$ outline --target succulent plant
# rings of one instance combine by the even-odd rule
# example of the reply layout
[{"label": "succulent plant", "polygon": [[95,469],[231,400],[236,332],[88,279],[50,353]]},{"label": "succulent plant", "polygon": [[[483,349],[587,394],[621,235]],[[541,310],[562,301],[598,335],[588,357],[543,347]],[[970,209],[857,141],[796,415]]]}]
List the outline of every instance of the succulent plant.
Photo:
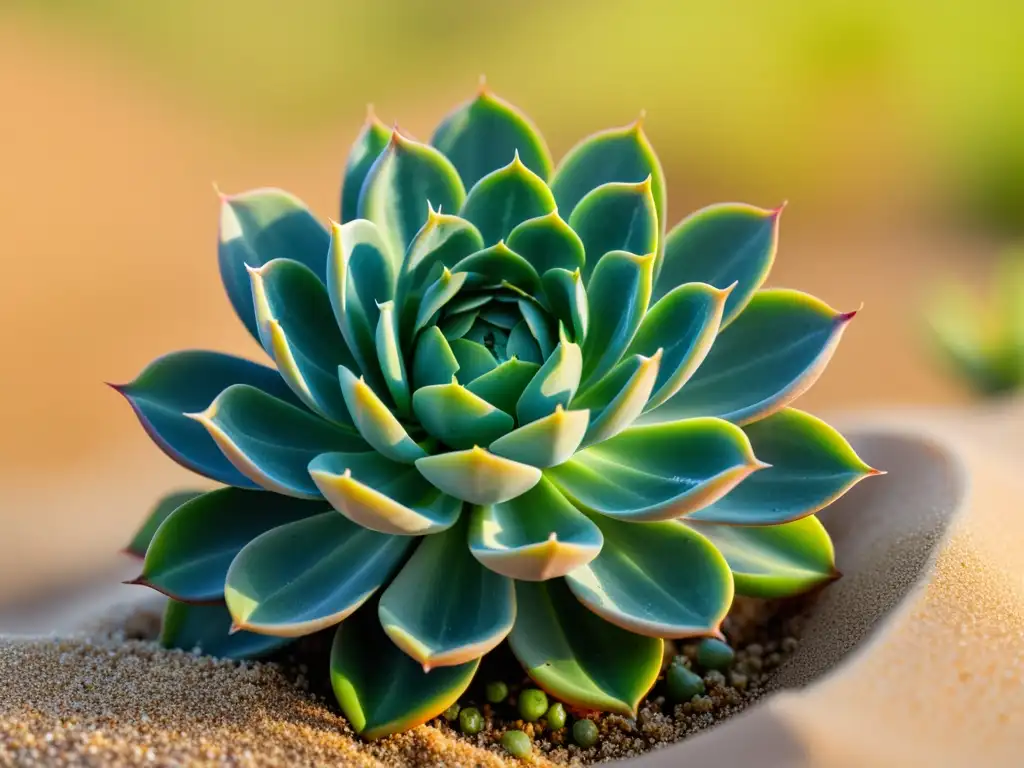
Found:
[{"label": "succulent plant", "polygon": [[633,714],[661,671],[663,638],[716,637],[736,593],[777,598],[810,589],[837,577],[831,541],[814,514],[873,472],[832,427],[788,405],[817,380],[852,317],[800,291],[761,288],[775,256],[781,210],[726,203],[695,212],[666,234],[666,187],[661,167],[639,121],[585,138],[554,168],[544,140],[523,114],[485,89],[449,115],[425,145],[369,117],[345,167],[339,222],[324,226],[297,197],[273,188],[222,197],[218,262],[233,308],[276,367],[213,352],[185,351],[159,358],[120,390],[157,446],[186,467],[225,486],[180,504],[134,547],[146,557],[138,580],[170,596],[163,642],[233,656],[264,654],[297,637],[336,625],[330,674],[341,707],[358,733],[372,739],[411,727],[448,709],[468,686],[482,657],[504,640],[541,690],[578,708]]}]

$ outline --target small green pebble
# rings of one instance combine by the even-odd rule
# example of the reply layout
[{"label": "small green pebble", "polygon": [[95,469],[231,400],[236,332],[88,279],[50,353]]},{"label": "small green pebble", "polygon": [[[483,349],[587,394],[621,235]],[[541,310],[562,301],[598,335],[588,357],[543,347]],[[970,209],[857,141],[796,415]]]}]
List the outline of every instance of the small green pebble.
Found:
[{"label": "small green pebble", "polygon": [[487,684],[485,692],[485,696],[490,703],[496,704],[500,703],[506,699],[509,692],[508,687],[503,681],[495,681]]},{"label": "small green pebble", "polygon": [[459,722],[461,733],[468,735],[474,735],[480,733],[484,727],[484,719],[479,710],[474,707],[468,707],[461,710],[459,717]]},{"label": "small green pebble", "polygon": [[706,638],[700,641],[697,651],[697,664],[706,669],[725,670],[730,666],[734,659],[734,651],[728,644],[720,640],[712,638]]},{"label": "small green pebble", "polygon": [[529,722],[534,722],[543,717],[548,708],[549,704],[547,696],[544,692],[538,689],[526,689],[520,692],[518,699],[518,709],[519,713],[523,719]]},{"label": "small green pebble", "polygon": [[548,710],[545,717],[550,728],[557,731],[565,726],[567,717],[564,707],[561,702],[555,702]]},{"label": "small green pebble", "polygon": [[524,759],[530,756],[532,752],[532,744],[529,736],[524,732],[520,730],[509,730],[504,733],[501,738],[501,745],[513,756],[520,759]]},{"label": "small green pebble", "polygon": [[457,701],[455,702],[441,714],[449,722],[456,720],[458,718],[461,708]]},{"label": "small green pebble", "polygon": [[682,703],[690,701],[693,696],[705,693],[705,685],[701,677],[681,664],[672,663],[666,674],[666,688],[668,696],[673,702]]},{"label": "small green pebble", "polygon": [[572,730],[574,739],[579,746],[584,748],[588,748],[596,744],[598,737],[598,729],[596,724],[592,721],[588,719],[581,719],[574,722]]}]

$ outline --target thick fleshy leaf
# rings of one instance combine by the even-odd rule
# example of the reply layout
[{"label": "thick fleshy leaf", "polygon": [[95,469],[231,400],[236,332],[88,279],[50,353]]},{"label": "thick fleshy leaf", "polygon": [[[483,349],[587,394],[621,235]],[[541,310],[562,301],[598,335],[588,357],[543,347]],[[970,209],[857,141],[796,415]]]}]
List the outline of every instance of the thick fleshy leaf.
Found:
[{"label": "thick fleshy leaf", "polygon": [[711,349],[719,329],[723,312],[731,287],[720,289],[701,283],[690,283],[674,289],[661,299],[647,312],[625,354],[654,355],[660,348],[664,351],[653,393],[644,409],[651,410],[679,391],[701,364]]},{"label": "thick fleshy leaf", "polygon": [[323,495],[338,511],[357,524],[378,532],[397,535],[428,535],[447,529],[457,522],[463,502],[439,492],[412,466],[391,461],[374,452],[357,454],[332,453],[320,455],[310,463],[309,472]]},{"label": "thick fleshy leaf", "polygon": [[472,512],[469,545],[472,555],[490,570],[516,580],[539,581],[560,577],[594,559],[601,550],[603,537],[596,525],[564,498],[549,481],[542,479],[538,485],[521,496],[503,503],[474,508]]},{"label": "thick fleshy leaf", "polygon": [[476,225],[483,238],[486,247],[507,239],[514,228],[523,222],[555,211],[555,200],[544,180],[524,165],[517,152],[511,162],[481,178],[469,191],[458,215]]},{"label": "thick fleshy leaf", "polygon": [[261,487],[237,469],[224,455],[202,425],[185,415],[206,409],[222,391],[235,384],[251,385],[289,403],[298,404],[298,400],[275,370],[234,356],[204,351],[182,351],[163,356],[146,367],[133,382],[113,387],[127,399],[148,435],[167,455],[188,469],[228,485],[247,488]]},{"label": "thick fleshy leaf", "polygon": [[550,176],[552,168],[551,156],[541,134],[529,119],[520,111],[482,86],[475,98],[459,107],[444,119],[433,135],[431,143],[449,158],[459,173],[466,187],[470,188],[486,175],[506,164],[517,153],[524,165],[541,178],[546,179]]},{"label": "thick fleshy leaf", "polygon": [[366,121],[362,130],[356,139],[347,158],[343,179],[340,212],[340,222],[345,223],[358,218],[358,204],[361,188],[374,162],[387,145],[391,137],[392,132],[374,113],[371,108],[368,112]]},{"label": "thick fleshy leaf", "polygon": [[662,669],[663,640],[633,634],[605,621],[579,603],[561,580],[549,580],[544,582],[520,582],[517,586],[517,621],[509,637],[510,648],[535,683],[554,697],[580,709],[604,711],[635,717],[640,702],[654,685]]},{"label": "thick fleshy leaf", "polygon": [[354,360],[336,323],[327,290],[319,277],[301,263],[287,259],[276,259],[258,268],[249,268],[253,297],[261,341],[269,355],[273,358],[282,377],[306,406],[327,419],[351,426],[352,422],[337,382],[336,370],[339,365],[355,366]]},{"label": "thick fleshy leaf", "polygon": [[238,316],[256,339],[260,339],[246,267],[258,267],[277,258],[288,258],[302,263],[319,276],[324,275],[330,237],[324,226],[320,224],[301,200],[280,189],[264,188],[233,195],[221,195],[221,205],[218,246],[218,257],[221,276],[229,298]]},{"label": "thick fleshy leaf", "polygon": [[[658,377],[664,351],[659,347],[651,357],[636,355],[621,365],[630,372],[613,398],[599,410],[592,412],[590,424],[583,442],[583,446],[589,446],[606,440],[630,427],[643,410],[651,395]],[[610,381],[621,381],[616,370],[599,383],[598,387]],[[577,405],[585,405],[587,400],[584,396]]]},{"label": "thick fleshy leaf", "polygon": [[790,597],[810,590],[838,578],[840,574],[836,568],[834,548],[828,533],[816,517],[808,516],[795,521],[778,525],[746,526],[686,523],[710,540],[725,558],[733,572],[737,594],[768,599]]},{"label": "thick fleshy leaf", "polygon": [[123,549],[124,553],[141,559],[145,557],[148,548],[156,531],[160,525],[172,512],[185,503],[205,493],[199,490],[184,490],[170,493],[161,498],[150,511],[142,525],[136,532],[129,544]]},{"label": "thick fleshy leaf", "polygon": [[343,712],[355,731],[366,739],[372,740],[411,729],[435,717],[454,704],[470,684],[479,665],[479,658],[455,667],[444,667],[425,673],[419,665],[390,641],[381,626],[374,605],[368,605],[339,626],[335,635],[330,660],[330,674],[333,690]]},{"label": "thick fleshy leaf", "polygon": [[[445,267],[450,268],[466,257],[483,249],[483,239],[478,230],[469,222],[454,215],[441,213],[429,207],[427,220],[423,227],[416,235],[403,261],[396,293],[400,306],[409,296],[416,297],[419,291],[440,277]],[[403,305],[403,328],[407,310]],[[411,310],[411,321],[415,320],[416,312]],[[418,311],[418,305],[409,309]]]},{"label": "thick fleshy leaf", "polygon": [[654,296],[659,298],[684,283],[703,282],[723,290],[735,283],[735,288],[727,299],[722,321],[723,328],[737,317],[763,283],[771,268],[777,248],[781,208],[767,210],[744,204],[729,203],[710,206],[692,214],[677,225],[665,238],[663,265],[656,282]]},{"label": "thick fleshy leaf", "polygon": [[410,387],[402,348],[399,341],[398,319],[395,313],[394,301],[387,301],[378,306],[380,312],[376,332],[376,345],[379,364],[387,388],[393,400],[398,415],[405,416],[410,413]]},{"label": "thick fleshy leaf", "polygon": [[585,261],[584,245],[579,236],[560,216],[554,209],[548,214],[523,221],[514,228],[507,237],[506,243],[510,249],[523,256],[541,275],[552,269],[563,269],[571,272],[583,268]]},{"label": "thick fleshy leaf", "polygon": [[625,251],[640,256],[657,251],[660,228],[652,188],[652,178],[637,183],[611,182],[596,188],[585,195],[574,209],[568,224],[580,236],[585,250],[584,279],[587,283],[603,254],[615,251]]},{"label": "thick fleshy leaf", "polygon": [[542,468],[560,465],[572,457],[582,442],[590,421],[590,413],[586,410],[565,410],[559,403],[553,413],[524,425],[499,438],[488,447],[492,453],[519,462]]},{"label": "thick fleshy leaf", "polygon": [[499,644],[511,630],[515,619],[515,592],[512,580],[486,568],[467,549],[468,523],[463,523],[443,533],[424,538],[410,559],[381,596],[378,613],[383,629],[395,644],[423,666],[424,672],[437,667],[456,666],[480,658]]},{"label": "thick fleshy leaf", "polygon": [[449,343],[440,329],[436,326],[431,326],[423,331],[417,339],[414,353],[412,382],[415,388],[450,382],[460,367]]},{"label": "thick fleshy leaf", "polygon": [[355,369],[367,377],[376,390],[382,393],[386,390],[379,368],[376,350],[376,330],[379,320],[378,303],[393,299],[396,267],[378,230],[372,222],[360,219],[340,226],[332,222],[330,253],[327,266],[327,287],[336,322],[357,364]]},{"label": "thick fleshy leaf", "polygon": [[456,296],[468,277],[467,273],[454,274],[445,266],[440,277],[426,289],[422,298],[417,312],[414,333],[417,333],[429,323],[436,313]]},{"label": "thick fleshy leaf", "polygon": [[426,455],[425,451],[410,437],[403,426],[366,382],[358,378],[349,370],[342,367],[338,369],[340,386],[356,427],[366,443],[387,458],[397,462],[409,464]]},{"label": "thick fleshy leaf", "polygon": [[430,456],[417,460],[416,467],[431,483],[445,493],[473,504],[483,505],[503,502],[522,494],[537,484],[542,476],[538,468],[499,457],[479,447],[472,449]]},{"label": "thick fleshy leaf", "polygon": [[525,362],[517,359],[509,359],[487,373],[475,378],[466,385],[467,389],[506,413],[516,413],[516,405],[522,393],[540,368],[537,364]]},{"label": "thick fleshy leaf", "polygon": [[263,492],[226,488],[204,494],[180,506],[158,529],[147,552],[141,575],[135,582],[154,588],[176,600],[188,602],[219,602],[223,600],[225,578],[231,561],[249,541],[277,526],[326,511],[328,507],[322,502],[300,500]]},{"label": "thick fleshy leaf", "polygon": [[748,439],[741,429],[723,420],[704,418],[647,426],[635,426],[606,441],[580,451],[568,462],[544,472],[576,506],[623,520],[641,522],[667,520],[688,514],[721,498],[751,473],[763,466],[754,456]]},{"label": "thick fleshy leaf", "polygon": [[683,638],[705,636],[721,636],[720,626],[731,606],[734,594],[733,578],[725,558],[707,538],[676,521],[637,525],[595,514],[593,519],[604,536],[605,544],[597,558],[567,575],[565,582],[583,604],[606,620],[629,631],[657,638]]},{"label": "thick fleshy leaf", "polygon": [[258,537],[245,546],[230,564],[225,585],[225,600],[237,628],[284,637],[296,637],[309,634],[342,621],[391,578],[413,540],[407,536],[391,536],[362,528],[334,510],[277,527]]},{"label": "thick fleshy leaf", "polygon": [[740,424],[754,422],[780,410],[805,392],[821,375],[855,312],[840,313],[810,295],[794,290],[772,289],[758,292],[735,322],[719,334],[704,362],[683,388],[663,405],[644,416],[644,420],[657,422],[700,416],[715,416]]},{"label": "thick fleshy leaf", "polygon": [[402,258],[413,239],[428,220],[428,203],[442,210],[457,211],[465,198],[465,190],[457,172],[448,159],[434,148],[401,136],[397,130],[392,132],[390,140],[368,172],[359,197],[357,208],[358,217],[374,222],[388,246],[389,254],[396,259]]},{"label": "thick fleshy leaf", "polygon": [[160,640],[160,644],[166,648],[178,649],[190,652],[198,648],[203,653],[214,657],[241,660],[264,656],[289,644],[292,638],[270,636],[243,631],[231,632],[232,622],[231,616],[224,604],[198,605],[169,600],[164,611]]},{"label": "thick fleshy leaf", "polygon": [[463,337],[470,331],[477,319],[479,312],[475,310],[449,315],[441,320],[437,326],[447,340],[453,341]]},{"label": "thick fleshy leaf", "polygon": [[776,525],[810,515],[829,505],[865,477],[880,473],[864,463],[840,433],[816,417],[793,408],[788,408],[744,428],[758,458],[772,466],[751,476],[723,498],[688,517],[693,521],[739,525]]},{"label": "thick fleshy leaf", "polygon": [[523,320],[518,323],[509,334],[509,338],[506,347],[506,353],[510,358],[515,357],[526,362],[539,365],[545,360],[539,344],[533,335],[527,322]]},{"label": "thick fleshy leaf", "polygon": [[592,315],[583,348],[582,382],[584,387],[595,383],[616,365],[631,342],[644,317],[650,301],[655,254],[640,256],[622,251],[613,251],[602,256],[587,286],[587,296],[590,307],[606,308]]},{"label": "thick fleshy leaf", "polygon": [[487,306],[481,308],[480,315],[480,319],[499,328],[506,330],[511,330],[523,317],[522,313],[518,310],[518,305],[510,302],[491,301]]},{"label": "thick fleshy leaf", "polygon": [[434,385],[417,389],[412,398],[413,410],[419,422],[428,433],[446,445],[456,449],[471,448],[476,445],[487,445],[513,429],[514,421],[510,415],[498,409],[456,382]]},{"label": "thick fleshy leaf", "polygon": [[205,411],[189,415],[205,428],[222,452],[238,471],[262,488],[286,495],[302,498],[319,498],[319,493],[306,471],[307,463],[322,452],[365,450],[366,445],[360,437],[248,385],[233,385],[222,392]]},{"label": "thick fleshy leaf", "polygon": [[563,337],[554,351],[547,359],[524,390],[517,403],[516,410],[520,424],[527,424],[555,412],[558,406],[567,407],[575,395],[580,382],[582,367],[582,354],[580,346]]},{"label": "thick fleshy leaf", "polygon": [[522,256],[513,252],[502,242],[467,256],[452,267],[452,272],[466,272],[471,273],[467,282],[467,286],[499,286],[506,282],[528,292],[533,291],[539,286],[540,278],[536,271]]},{"label": "thick fleshy leaf", "polygon": [[540,350],[543,357],[547,359],[552,353],[558,341],[548,315],[533,302],[525,299],[519,299],[518,304],[520,312]]},{"label": "thick fleshy leaf", "polygon": [[589,323],[589,313],[588,300],[580,269],[571,272],[556,268],[544,273],[542,277],[543,290],[553,314],[567,330],[569,339],[581,344],[585,338]]},{"label": "thick fleshy leaf", "polygon": [[491,352],[483,345],[467,338],[459,338],[450,342],[450,348],[458,364],[458,380],[462,385],[467,385],[479,377],[495,369],[498,363]]}]

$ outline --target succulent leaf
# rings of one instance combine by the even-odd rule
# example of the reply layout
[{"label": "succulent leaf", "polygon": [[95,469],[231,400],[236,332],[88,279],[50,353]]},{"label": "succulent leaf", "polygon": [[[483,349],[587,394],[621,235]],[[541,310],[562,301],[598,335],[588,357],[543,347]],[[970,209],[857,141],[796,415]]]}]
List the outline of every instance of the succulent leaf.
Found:
[{"label": "succulent leaf", "polygon": [[357,137],[349,153],[344,172],[341,199],[340,220],[343,224],[358,218],[358,204],[360,192],[366,177],[375,160],[388,145],[392,131],[376,117],[371,108],[363,128]]},{"label": "succulent leaf", "polygon": [[237,384],[229,387],[219,394],[206,410],[188,415],[202,425],[234,467],[259,487],[285,495],[301,498],[319,498],[319,493],[306,471],[307,464],[319,453],[335,450],[347,451],[367,449],[366,443],[354,433],[333,425],[308,412],[248,385]]},{"label": "succulent leaf", "polygon": [[556,267],[542,274],[542,283],[544,294],[552,310],[553,315],[567,330],[569,339],[578,343],[584,343],[589,323],[589,309],[587,296],[580,270],[570,271]]},{"label": "succulent leaf", "polygon": [[206,408],[224,390],[235,384],[245,384],[259,389],[285,402],[299,404],[298,399],[273,369],[234,356],[213,352],[191,350],[169,354],[159,358],[146,367],[134,381],[114,388],[128,400],[141,424],[150,437],[168,456],[186,468],[217,481],[240,488],[257,488],[261,487],[236,468],[225,456],[201,424],[186,415]]},{"label": "succulent leaf", "polygon": [[383,629],[395,644],[423,666],[425,672],[438,667],[457,666],[481,657],[499,644],[511,631],[515,617],[515,590],[512,580],[484,567],[470,552],[466,544],[467,524],[460,524],[443,533],[423,539],[408,562],[381,596],[378,612]]},{"label": "succulent leaf", "polygon": [[264,656],[283,647],[292,642],[292,638],[270,636],[244,631],[231,632],[232,622],[231,616],[223,602],[207,605],[198,605],[169,600],[164,611],[160,640],[161,646],[191,652],[198,648],[204,653],[215,657],[231,659],[250,659]]},{"label": "succulent leaf", "polygon": [[534,467],[497,456],[479,447],[475,447],[467,450],[457,451],[417,459],[416,467],[430,482],[443,492],[473,504],[482,505],[500,503],[524,493],[539,482],[542,472]]},{"label": "succulent leaf", "polygon": [[468,189],[488,174],[504,165],[513,154],[518,154],[525,166],[542,179],[547,179],[551,175],[552,163],[550,153],[539,131],[523,113],[485,88],[481,88],[476,98],[460,106],[444,119],[433,135],[431,143],[451,160]]},{"label": "succulent leaf", "polygon": [[457,172],[448,159],[434,148],[401,136],[395,129],[387,146],[376,159],[368,172],[359,196],[357,208],[358,218],[368,219],[378,226],[392,259],[401,259],[414,238],[428,220],[429,205],[437,206],[440,210],[457,211],[465,199],[465,190]]},{"label": "succulent leaf", "polygon": [[543,358],[547,359],[552,353],[558,342],[548,320],[547,314],[538,307],[536,303],[520,298],[517,303],[521,315],[538,347]]},{"label": "succulent leaf", "polygon": [[330,661],[330,673],[333,690],[345,716],[355,731],[365,739],[372,740],[410,729],[439,715],[456,702],[469,685],[479,665],[479,658],[458,666],[437,668],[427,673],[411,658],[391,642],[381,627],[375,606],[370,604],[342,623],[335,634]]},{"label": "succulent leaf", "polygon": [[723,555],[732,570],[737,594],[767,599],[790,597],[807,591],[838,578],[839,574],[835,567],[835,554],[831,539],[821,522],[813,515],[780,525],[746,526],[687,523],[695,530],[707,537]]},{"label": "succulent leaf", "polygon": [[346,368],[339,366],[338,373],[340,387],[357,430],[367,444],[392,461],[410,464],[427,454],[408,434],[403,426],[368,384]]},{"label": "succulent leaf", "polygon": [[438,491],[412,466],[393,462],[374,452],[356,454],[332,453],[319,455],[310,463],[309,472],[320,491],[331,505],[354,523],[374,531],[396,535],[430,535],[450,528],[459,518],[462,502]]},{"label": "succulent leaf", "polygon": [[601,619],[578,602],[561,579],[543,582],[520,582],[517,586],[517,619],[508,640],[512,651],[534,681],[551,695],[577,708],[613,712],[629,717],[635,716],[641,700],[654,685],[661,670],[664,641],[631,633]]},{"label": "succulent leaf", "polygon": [[723,329],[738,316],[767,277],[775,257],[778,241],[781,209],[767,210],[744,204],[730,203],[709,206],[692,214],[677,225],[665,238],[663,266],[656,282],[654,294],[657,299],[684,283],[703,282],[720,289],[736,286],[727,299],[722,321]]},{"label": "succulent leaf", "polygon": [[222,195],[218,245],[218,255],[221,277],[229,298],[239,318],[256,339],[260,339],[253,303],[247,267],[257,268],[277,258],[287,258],[299,261],[319,276],[326,275],[325,267],[330,238],[326,230],[316,219],[302,201],[283,190],[268,188],[254,190],[235,195]]},{"label": "succulent leaf", "polygon": [[558,404],[553,413],[524,425],[497,439],[488,447],[492,453],[518,462],[541,468],[556,466],[570,459],[581,445],[590,421],[590,413],[586,410],[565,410]]},{"label": "succulent leaf", "polygon": [[539,285],[540,279],[535,269],[521,256],[513,252],[502,241],[466,257],[452,267],[453,272],[471,272],[466,286],[499,286],[504,282],[521,288],[526,291],[535,291]]},{"label": "succulent leaf", "polygon": [[334,510],[274,528],[249,542],[231,562],[225,584],[225,600],[236,628],[283,637],[298,637],[337,624],[352,613],[392,576],[412,542],[409,536],[390,536],[358,526]]},{"label": "succulent leaf", "polygon": [[[445,268],[450,268],[469,255],[480,251],[484,248],[483,239],[476,227],[469,222],[454,215],[439,213],[430,207],[427,220],[410,245],[402,263],[395,300],[402,308],[404,320],[406,309],[405,304],[411,298],[417,298],[421,290],[440,277]],[[411,309],[418,310],[418,304],[410,302]]]},{"label": "succulent leaf", "polygon": [[408,416],[411,407],[410,385],[406,370],[404,357],[399,340],[398,319],[395,312],[394,301],[388,301],[378,305],[380,313],[376,331],[376,343],[378,358],[386,386],[395,404],[397,415]]},{"label": "succulent leaf", "polygon": [[590,276],[604,254],[614,251],[624,251],[639,256],[658,251],[659,222],[652,190],[652,181],[649,175],[646,180],[636,183],[609,182],[591,190],[577,204],[569,219],[569,225],[580,237],[585,249],[584,281],[589,282]]},{"label": "succulent leaf", "polygon": [[[602,396],[609,391],[606,387],[609,383],[613,384],[611,391],[617,390],[611,400],[592,412],[590,424],[583,442],[584,447],[604,441],[628,428],[643,411],[655,386],[660,370],[664,350],[659,347],[651,357],[636,355],[620,364],[623,374],[617,369],[599,382],[597,393]],[[588,399],[584,396],[577,405],[586,404]],[[628,372],[628,379],[623,375]]]},{"label": "succulent leaf", "polygon": [[230,563],[240,550],[253,539],[272,528],[326,511],[325,503],[294,499],[275,494],[231,488],[224,488],[200,495],[177,508],[158,529],[146,554],[141,576],[136,580],[182,602],[223,602],[225,579]]},{"label": "succulent leaf", "polygon": [[758,291],[735,322],[721,333],[700,368],[679,392],[643,419],[652,421],[673,420],[701,415],[711,415],[740,424],[750,423],[780,410],[808,390],[822,373],[854,313],[839,313],[821,301],[802,292],[784,289]]},{"label": "succulent leaf", "polygon": [[559,216],[558,211],[554,210],[547,214],[523,221],[516,226],[508,235],[506,243],[510,249],[521,255],[541,274],[556,268],[571,271],[583,268],[585,261],[584,244],[577,233]]},{"label": "succulent leaf", "polygon": [[734,592],[733,578],[725,558],[707,538],[677,521],[671,521],[638,525],[595,514],[592,519],[602,531],[605,543],[598,558],[566,575],[566,582],[573,593],[585,606],[606,620],[631,632],[657,638],[682,638],[721,635],[719,628],[732,603]]},{"label": "succulent leaf", "polygon": [[416,343],[413,361],[413,385],[417,388],[450,382],[459,370],[459,364],[445,336],[437,326],[431,326],[423,331],[419,336]]},{"label": "succulent leaf", "polygon": [[468,276],[467,273],[454,274],[445,266],[440,277],[426,289],[423,295],[417,312],[415,325],[413,330],[414,334],[419,333],[443,307],[455,297],[463,286]]},{"label": "succulent leaf", "polygon": [[526,362],[539,365],[545,361],[539,344],[531,331],[527,322],[523,319],[510,332],[506,347],[507,353],[510,357],[516,357]]},{"label": "succulent leaf", "polygon": [[556,207],[554,198],[543,179],[524,165],[516,152],[511,162],[491,172],[477,181],[469,191],[458,215],[477,226],[483,238],[486,247],[507,239],[514,228],[525,221],[554,212]]},{"label": "succulent leaf", "polygon": [[483,345],[464,337],[450,341],[450,348],[458,364],[458,381],[464,385],[468,385],[481,376],[495,369],[498,364],[491,352]]},{"label": "succulent leaf", "polygon": [[762,465],[755,458],[748,439],[741,429],[719,419],[702,418],[655,425],[634,426],[603,442],[580,451],[569,461],[546,470],[545,474],[577,507],[626,521],[641,522],[668,520],[691,513],[719,499]]},{"label": "succulent leaf", "polygon": [[574,397],[580,382],[582,370],[582,352],[579,345],[569,341],[563,336],[552,354],[548,356],[533,378],[527,385],[518,400],[516,408],[519,423],[525,425],[551,414],[559,407],[567,407]]},{"label": "succulent leaf", "polygon": [[183,504],[203,494],[203,491],[195,490],[183,490],[170,493],[161,498],[151,509],[144,522],[138,529],[128,545],[123,549],[124,553],[141,559],[145,557],[148,548],[157,529],[170,514]]},{"label": "succulent leaf", "polygon": [[525,362],[512,357],[486,373],[474,378],[466,385],[467,389],[504,412],[511,414],[516,413],[516,406],[523,392],[541,367],[536,364]]},{"label": "succulent leaf", "polygon": [[520,496],[498,504],[475,507],[472,512],[469,540],[469,548],[473,556],[489,569],[510,578],[525,581],[540,581],[560,577],[594,559],[601,550],[603,538],[599,528],[569,502],[549,481],[542,479],[535,487]]},{"label": "succulent leaf", "polygon": [[413,396],[413,410],[419,422],[428,433],[446,445],[456,449],[471,448],[475,445],[486,445],[513,430],[514,420],[510,415],[498,409],[456,382],[446,384],[432,385],[418,389]]},{"label": "succulent leaf", "polygon": [[767,418],[744,427],[756,455],[771,466],[751,476],[721,499],[688,517],[688,521],[739,525],[774,526],[810,515],[826,507],[863,479],[878,472],[864,463],[845,439],[834,429],[816,417],[793,408],[787,408]]}]

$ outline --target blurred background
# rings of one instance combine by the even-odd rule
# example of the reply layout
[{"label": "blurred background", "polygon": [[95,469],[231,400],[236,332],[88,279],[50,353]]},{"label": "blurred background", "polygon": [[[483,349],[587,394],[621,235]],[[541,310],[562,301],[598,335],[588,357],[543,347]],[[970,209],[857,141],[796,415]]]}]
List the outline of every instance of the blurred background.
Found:
[{"label": "blurred background", "polygon": [[545,133],[556,159],[586,132],[632,121],[641,111],[669,178],[669,224],[708,202],[740,200],[768,207],[787,200],[779,259],[769,283],[814,292],[839,310],[865,305],[825,375],[800,404],[819,413],[882,405],[955,404],[969,396],[932,361],[919,318],[921,296],[934,279],[946,274],[983,286],[996,253],[1024,231],[1024,4],[1017,0],[817,0],[682,2],[678,0],[520,0],[516,3],[304,0],[182,0],[161,3],[132,0],[0,0],[0,322],[5,333],[0,374],[0,601],[26,600],[110,562],[160,492],[197,483],[151,445],[126,405],[102,383],[130,381],[153,357],[176,348],[205,347],[258,357],[260,353],[222,295],[214,253],[218,205],[210,182],[229,192],[270,184],[296,192],[323,218],[336,215],[341,166],[371,101],[382,118],[425,140],[444,112],[472,95],[482,72],[495,91],[528,112]]}]

